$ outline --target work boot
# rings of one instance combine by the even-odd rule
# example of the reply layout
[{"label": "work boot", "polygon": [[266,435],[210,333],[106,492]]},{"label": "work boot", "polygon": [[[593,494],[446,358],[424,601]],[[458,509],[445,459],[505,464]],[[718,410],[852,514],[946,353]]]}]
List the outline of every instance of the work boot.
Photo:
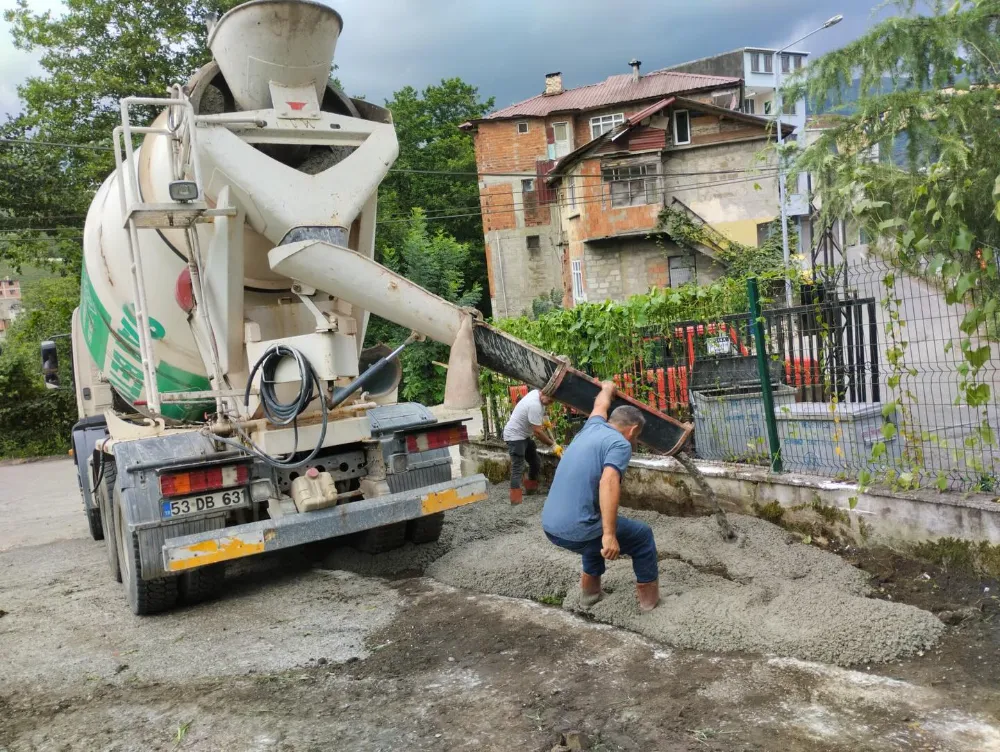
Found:
[{"label": "work boot", "polygon": [[523,500],[523,493],[521,488],[510,488],[510,501],[511,505],[520,505]]},{"label": "work boot", "polygon": [[637,583],[637,592],[640,612],[649,612],[656,608],[659,602],[659,595],[658,580],[646,583]]},{"label": "work boot", "polygon": [[523,489],[530,494],[537,493],[539,486],[539,482],[536,480],[527,479],[523,481]]},{"label": "work boot", "polygon": [[586,573],[581,573],[581,601],[582,605],[588,608],[594,605],[601,599],[603,595],[600,576],[593,576]]}]

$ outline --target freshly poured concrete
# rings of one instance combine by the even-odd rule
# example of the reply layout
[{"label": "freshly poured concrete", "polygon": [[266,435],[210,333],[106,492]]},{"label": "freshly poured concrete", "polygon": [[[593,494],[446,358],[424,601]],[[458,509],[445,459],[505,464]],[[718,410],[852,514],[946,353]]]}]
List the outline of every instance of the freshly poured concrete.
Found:
[{"label": "freshly poured concrete", "polygon": [[[652,525],[660,556],[661,605],[653,612],[642,615],[637,606],[631,562],[625,559],[610,563],[603,582],[608,595],[587,612],[594,618],[678,647],[725,652],[732,651],[764,653],[844,665],[886,661],[922,650],[934,643],[944,628],[934,615],[911,606],[868,598],[867,576],[835,555],[801,543],[783,529],[757,518],[730,515],[739,543],[723,543],[713,518],[671,518],[654,513],[623,510],[624,514]],[[496,488],[488,501],[450,513],[441,542],[373,557],[341,549],[329,558],[326,565],[380,575],[419,570],[447,584],[487,593],[533,599],[565,598],[564,608],[583,611],[578,599],[579,557],[552,545],[542,534],[539,517],[541,498],[531,499],[519,508],[509,507],[504,488]]]}]

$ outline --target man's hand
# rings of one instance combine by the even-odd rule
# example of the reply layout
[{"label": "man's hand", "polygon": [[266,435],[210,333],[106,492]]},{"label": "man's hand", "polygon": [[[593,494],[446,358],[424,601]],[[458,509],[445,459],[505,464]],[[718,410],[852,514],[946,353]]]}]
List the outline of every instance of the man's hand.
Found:
[{"label": "man's hand", "polygon": [[591,416],[603,417],[606,421],[615,393],[616,387],[612,381],[604,381],[601,386],[601,390],[596,399]]},{"label": "man's hand", "polygon": [[602,557],[609,561],[612,561],[618,558],[620,550],[616,536],[612,534],[606,534],[602,536],[602,548],[601,553]]},{"label": "man's hand", "polygon": [[563,449],[560,445],[556,444],[553,448],[553,453],[557,458],[561,458],[563,454]]}]

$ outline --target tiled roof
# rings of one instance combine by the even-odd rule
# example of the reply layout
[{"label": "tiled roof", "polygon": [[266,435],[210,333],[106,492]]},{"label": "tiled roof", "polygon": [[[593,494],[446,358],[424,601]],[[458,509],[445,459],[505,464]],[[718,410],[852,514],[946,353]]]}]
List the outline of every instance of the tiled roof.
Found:
[{"label": "tiled roof", "polygon": [[672,71],[654,71],[643,76],[635,82],[631,73],[610,76],[604,82],[565,90],[562,94],[546,96],[542,94],[507,107],[488,115],[485,119],[501,119],[519,117],[543,117],[555,112],[590,110],[612,105],[649,99],[703,89],[738,85],[741,79],[737,78],[684,73]]}]

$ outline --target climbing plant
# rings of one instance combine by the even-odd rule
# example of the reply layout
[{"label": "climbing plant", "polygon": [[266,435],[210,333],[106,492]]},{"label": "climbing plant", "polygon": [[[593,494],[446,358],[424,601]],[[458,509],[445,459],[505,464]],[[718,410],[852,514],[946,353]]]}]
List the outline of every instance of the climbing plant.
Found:
[{"label": "climbing plant", "polygon": [[[796,158],[797,169],[811,172],[824,219],[846,219],[877,240],[874,246],[899,273],[889,271],[883,278],[891,401],[887,412],[899,411],[910,466],[894,480],[909,486],[927,483],[920,446],[942,442],[908,418],[916,397],[906,379],[918,374],[908,359],[910,338],[902,312],[898,280],[902,271],[929,277],[944,288],[948,304],[964,306],[960,340],[944,345],[962,355],[958,371],[959,403],[980,414],[980,422],[965,440],[965,445],[995,446],[996,439],[986,411],[996,400],[986,374],[1000,322],[1000,277],[997,266],[1000,226],[1000,147],[996,117],[1000,98],[1000,0],[962,0],[924,4],[905,0],[895,3],[900,14],[876,25],[852,43],[815,61],[793,82],[789,97],[807,96],[814,109],[833,106],[834,115],[824,119],[828,128]],[[939,474],[934,482],[943,490],[948,481]]]}]

